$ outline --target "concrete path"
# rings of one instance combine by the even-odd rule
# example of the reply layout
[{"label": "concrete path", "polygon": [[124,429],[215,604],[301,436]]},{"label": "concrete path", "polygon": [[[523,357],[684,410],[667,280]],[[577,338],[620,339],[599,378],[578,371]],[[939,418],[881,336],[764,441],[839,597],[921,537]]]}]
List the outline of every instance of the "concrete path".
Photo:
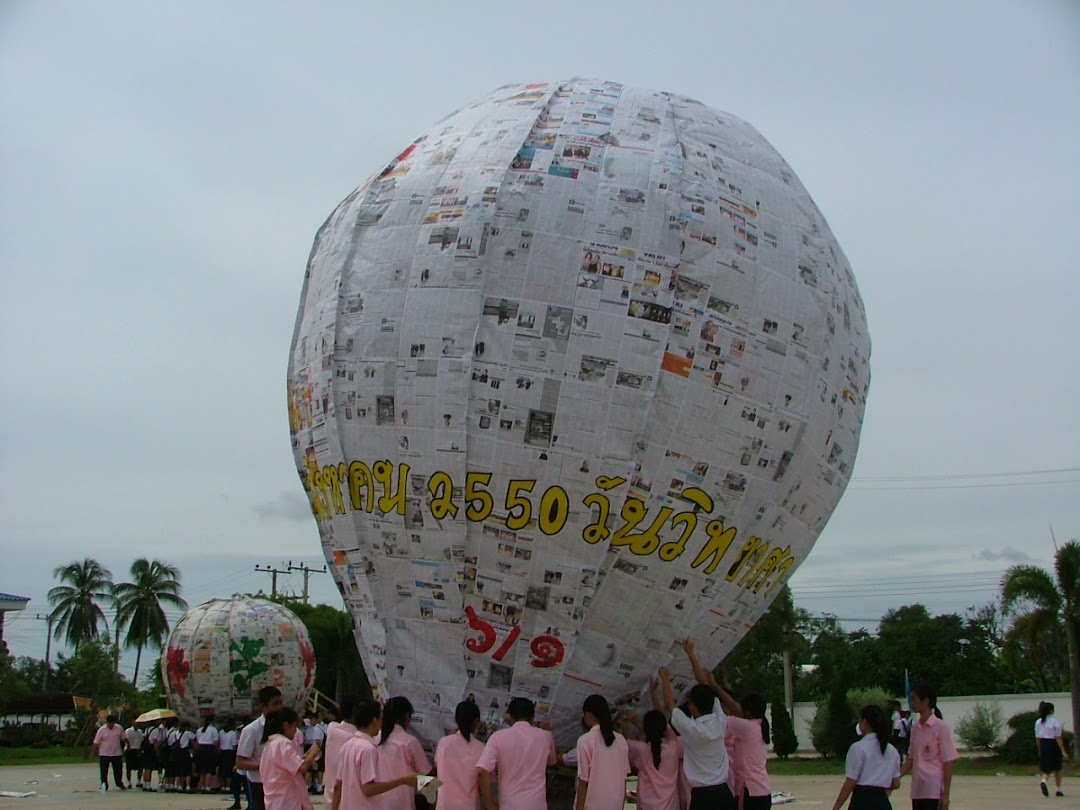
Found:
[{"label": "concrete path", "polygon": [[[114,808],[147,808],[153,810],[225,810],[231,802],[231,797],[220,795],[146,793],[138,790],[123,792],[113,789],[103,794],[98,792],[97,764],[33,766],[0,766],[0,791],[37,791],[35,796],[21,799],[0,797],[0,810],[73,810],[80,808],[107,810]],[[954,779],[952,810],[1030,810],[1038,808],[1080,808],[1080,779],[1067,777],[1064,783],[1065,798],[1044,798],[1039,791],[1037,777],[995,776],[976,777],[968,776]],[[831,808],[842,780],[838,777],[801,777],[777,777],[774,781],[774,789],[792,793],[798,800],[781,808]],[[910,806],[906,782],[893,796],[892,803],[896,810],[907,810]],[[315,810],[323,807],[321,797],[315,797]]]}]

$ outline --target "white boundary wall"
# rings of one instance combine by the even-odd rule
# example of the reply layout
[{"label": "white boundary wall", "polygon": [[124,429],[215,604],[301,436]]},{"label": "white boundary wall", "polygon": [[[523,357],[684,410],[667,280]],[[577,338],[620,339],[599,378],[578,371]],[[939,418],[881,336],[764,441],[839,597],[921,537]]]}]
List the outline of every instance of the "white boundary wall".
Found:
[{"label": "white boundary wall", "polygon": [[[1002,713],[1001,740],[1007,739],[1009,730],[1006,724],[1009,718],[1018,713],[1026,711],[1037,711],[1040,701],[1046,700],[1055,705],[1054,715],[1067,731],[1072,731],[1071,696],[1066,691],[1058,693],[948,697],[939,697],[938,706],[947,723],[954,728],[957,722],[971,711],[977,703],[999,706]],[[816,711],[816,703],[795,703],[793,722],[798,741],[798,753],[813,753],[813,747],[811,739],[810,726]],[[906,701],[898,696],[898,700],[906,707]],[[962,744],[956,739],[958,747]]]}]

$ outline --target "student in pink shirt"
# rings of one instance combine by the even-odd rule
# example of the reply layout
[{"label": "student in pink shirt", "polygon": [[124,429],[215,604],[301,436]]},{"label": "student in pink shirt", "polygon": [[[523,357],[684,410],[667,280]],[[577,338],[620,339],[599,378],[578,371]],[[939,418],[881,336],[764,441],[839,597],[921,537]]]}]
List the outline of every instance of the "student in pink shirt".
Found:
[{"label": "student in pink shirt", "polygon": [[612,717],[609,705],[603,696],[596,694],[588,696],[583,705],[583,724],[588,730],[579,737],[577,744],[578,770],[576,810],[622,810],[625,804],[625,783],[630,771],[627,741],[622,735],[614,731]]},{"label": "student in pink shirt", "polygon": [[628,741],[629,763],[636,769],[638,777],[637,806],[642,810],[681,810],[683,790],[681,780],[682,741],[671,729],[665,715],[656,708],[646,713],[641,723],[646,742]]},{"label": "student in pink shirt", "polygon": [[484,744],[475,737],[481,723],[479,707],[474,702],[463,701],[456,707],[455,718],[459,730],[444,737],[438,743],[435,753],[435,770],[443,784],[439,789],[436,804],[438,810],[480,810],[480,798],[476,766],[484,750]]},{"label": "student in pink shirt", "polygon": [[948,810],[954,761],[959,757],[953,741],[950,728],[942,720],[936,705],[937,696],[934,687],[928,684],[919,684],[911,690],[912,705],[920,717],[911,727],[909,756],[901,770],[901,776],[911,773],[912,777],[910,792],[913,810]]},{"label": "student in pink shirt", "polygon": [[298,725],[298,715],[293,709],[285,707],[266,716],[262,740],[264,746],[260,760],[260,771],[263,781],[264,801],[266,810],[312,810],[312,804],[306,788],[304,777],[320,754],[316,745],[305,756],[301,757],[293,741]]},{"label": "student in pink shirt", "polygon": [[[382,725],[379,747],[378,772],[380,781],[391,781],[409,773],[426,775],[431,772],[432,766],[418,739],[407,731],[412,719],[413,707],[406,697],[396,696],[390,699],[383,708]],[[415,790],[405,786],[389,792],[381,803],[386,810],[415,810]]]},{"label": "student in pink shirt", "polygon": [[358,698],[350,695],[343,698],[341,705],[341,722],[330,722],[326,734],[324,754],[324,770],[323,777],[325,790],[324,795],[324,804],[329,808],[333,802],[333,791],[337,777],[342,748],[348,739],[356,735],[358,731],[355,721],[355,710]]},{"label": "student in pink shirt", "polygon": [[333,792],[331,810],[376,810],[382,806],[376,801],[376,797],[400,787],[408,786],[415,790],[417,773],[406,774],[393,781],[380,782],[377,777],[378,761],[381,753],[372,736],[379,733],[382,717],[382,707],[372,699],[357,700],[353,716],[358,732],[346,741],[341,749]]},{"label": "student in pink shirt", "polygon": [[[510,701],[507,712],[512,725],[491,735],[477,764],[477,774],[485,810],[540,810],[547,810],[546,789],[546,768],[557,764],[554,739],[549,731],[531,726],[535,715],[535,705],[527,698],[518,697]],[[499,803],[494,802],[491,780],[492,773],[497,771],[499,780]]]},{"label": "student in pink shirt", "polygon": [[100,791],[104,792],[108,790],[108,772],[111,764],[115,784],[121,790],[127,790],[122,777],[123,747],[127,742],[127,736],[123,729],[117,723],[117,717],[111,714],[106,717],[106,724],[98,728],[93,741],[93,745],[99,755]]}]

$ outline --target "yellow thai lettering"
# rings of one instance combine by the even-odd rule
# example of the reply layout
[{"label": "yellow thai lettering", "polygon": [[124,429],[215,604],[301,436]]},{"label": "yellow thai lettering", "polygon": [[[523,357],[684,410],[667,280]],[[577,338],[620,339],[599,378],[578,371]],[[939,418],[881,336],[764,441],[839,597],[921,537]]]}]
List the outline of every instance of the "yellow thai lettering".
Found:
[{"label": "yellow thai lettering", "polygon": [[[683,530],[678,540],[667,542],[660,546],[658,555],[664,562],[671,562],[681,556],[690,537],[698,525],[698,515],[696,510],[681,512],[671,518],[672,527],[682,526]],[[704,491],[696,487],[691,487],[683,490],[682,497],[707,513],[712,511],[714,503],[711,497]]]},{"label": "yellow thai lettering", "polygon": [[328,465],[322,469],[324,483],[329,493],[329,500],[337,514],[345,514],[345,506],[342,492],[341,483],[346,477],[346,468],[343,463],[339,465]]},{"label": "yellow thai lettering", "polygon": [[[508,484],[508,488],[505,501],[505,507],[507,511],[507,517],[506,524],[509,529],[516,531],[523,529],[529,524],[532,516],[532,503],[524,494],[531,492],[536,485],[536,480],[520,479],[511,479]],[[520,509],[519,513],[514,511]]]},{"label": "yellow thai lettering", "polygon": [[489,487],[493,475],[489,472],[468,472],[466,478],[464,496],[469,505],[465,512],[468,520],[476,522],[485,520],[491,513],[493,508],[493,499],[490,493],[483,489],[479,489],[480,486]]},{"label": "yellow thai lettering", "polygon": [[453,481],[451,477],[447,472],[437,471],[428,479],[428,490],[432,497],[430,505],[430,511],[435,520],[444,520],[447,516],[455,518],[459,510],[458,506],[452,502]]},{"label": "yellow thai lettering", "polygon": [[539,527],[542,533],[548,536],[556,534],[564,528],[569,515],[569,496],[566,490],[561,486],[553,485],[547,489],[542,497],[539,509]]},{"label": "yellow thai lettering", "polygon": [[759,547],[761,543],[761,539],[755,536],[750,536],[743,544],[736,556],[725,577],[729,582],[734,581],[743,568],[745,564]]},{"label": "yellow thai lettering", "polygon": [[396,512],[404,516],[406,501],[406,484],[410,468],[408,464],[397,465],[397,492],[393,493],[393,475],[395,465],[388,460],[379,460],[372,467],[373,479],[382,485],[382,494],[378,498],[379,509],[385,514]]},{"label": "yellow thai lettering", "polygon": [[620,510],[620,516],[624,522],[616,530],[611,539],[610,544],[615,547],[630,545],[630,540],[625,537],[646,517],[647,507],[641,499],[634,497],[627,497]]},{"label": "yellow thai lettering", "polygon": [[775,589],[785,581],[792,567],[794,566],[795,560],[793,556],[788,556],[780,562],[776,569],[776,576],[772,583],[766,591],[766,599],[770,596]]},{"label": "yellow thai lettering", "polygon": [[582,539],[591,544],[595,544],[606,539],[610,533],[607,524],[610,513],[610,501],[608,496],[593,492],[583,498],[582,503],[591,510],[595,506],[598,510],[598,514],[592,522],[582,530]]},{"label": "yellow thai lettering", "polygon": [[706,524],[706,532],[709,539],[699,552],[690,567],[696,569],[708,562],[704,569],[704,574],[712,574],[717,567],[736,537],[737,531],[735,527],[725,528],[723,521],[716,519]]},{"label": "yellow thai lettering", "polygon": [[[365,510],[372,513],[375,502],[374,480],[370,469],[367,464],[361,461],[353,461],[349,466],[349,487],[351,504],[354,511]],[[365,505],[360,489],[367,489],[367,500]]]},{"label": "yellow thai lettering", "polygon": [[758,593],[772,572],[783,558],[790,553],[790,545],[786,548],[782,549],[778,547],[774,547],[762,561],[755,571],[753,576],[745,587],[752,589],[755,594]]}]

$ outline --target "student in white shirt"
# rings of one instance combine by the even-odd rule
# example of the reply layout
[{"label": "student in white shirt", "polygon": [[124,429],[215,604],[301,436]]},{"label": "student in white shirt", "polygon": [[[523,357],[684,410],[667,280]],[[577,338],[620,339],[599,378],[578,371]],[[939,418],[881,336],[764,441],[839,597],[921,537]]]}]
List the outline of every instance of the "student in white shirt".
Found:
[{"label": "student in white shirt", "polygon": [[1039,704],[1039,718],[1035,723],[1035,732],[1041,778],[1040,789],[1044,797],[1049,795],[1047,780],[1052,773],[1055,781],[1056,796],[1060,797],[1064,796],[1061,787],[1062,761],[1069,759],[1063,740],[1063,729],[1061,723],[1053,717],[1054,705],[1044,701]]},{"label": "student in white shirt", "polygon": [[707,685],[698,683],[691,688],[687,701],[689,717],[676,703],[667,667],[662,667],[659,672],[665,706],[671,715],[671,725],[682,737],[684,744],[683,771],[691,789],[690,810],[736,810],[737,802],[728,785],[729,762],[725,745],[726,721],[720,703],[712,689]]},{"label": "student in white shirt", "polygon": [[218,754],[220,746],[220,731],[212,724],[213,716],[209,715],[203,718],[203,723],[195,733],[196,751],[196,768],[199,775],[197,788],[200,792],[207,793],[211,792],[211,783],[218,764]]},{"label": "student in white shirt", "polygon": [[265,810],[262,779],[259,772],[259,762],[263,748],[262,740],[266,715],[281,709],[283,704],[280,690],[275,687],[267,686],[260,690],[258,696],[261,715],[244,727],[238,743],[236,763],[238,767],[246,772],[249,792],[248,801],[248,810]]},{"label": "student in white shirt", "polygon": [[861,739],[848,749],[845,766],[845,778],[832,810],[840,810],[851,795],[850,810],[892,810],[888,794],[900,786],[900,759],[898,751],[889,741],[892,735],[893,721],[880,706],[870,705],[861,710],[859,720]]}]

